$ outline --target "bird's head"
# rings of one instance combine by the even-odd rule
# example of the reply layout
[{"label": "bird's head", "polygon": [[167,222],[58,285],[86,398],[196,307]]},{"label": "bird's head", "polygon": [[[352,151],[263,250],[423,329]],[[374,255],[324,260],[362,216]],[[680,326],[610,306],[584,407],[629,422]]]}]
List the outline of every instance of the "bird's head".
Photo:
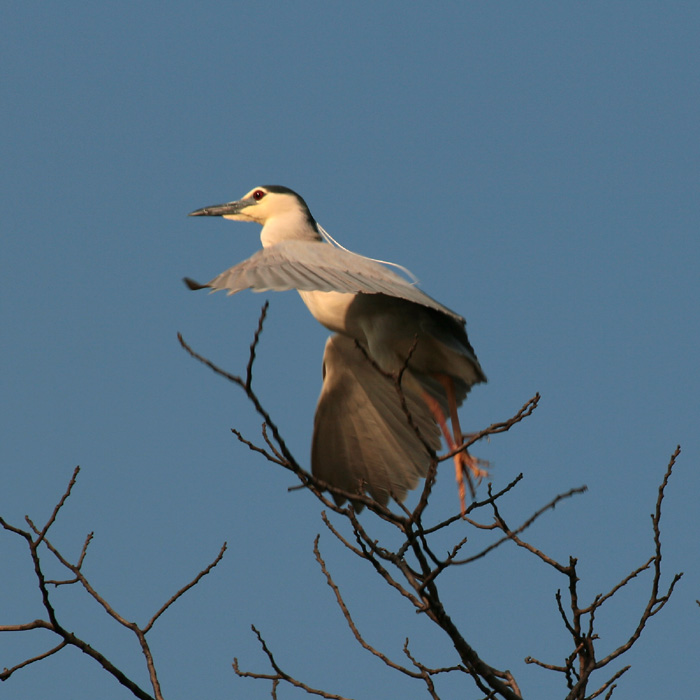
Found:
[{"label": "bird's head", "polygon": [[272,245],[283,240],[302,240],[307,239],[316,240],[320,239],[315,222],[304,199],[291,189],[276,185],[257,186],[239,200],[223,204],[208,206],[191,212],[189,216],[220,216],[224,218],[239,221],[252,221],[263,225],[261,237],[264,246]]}]

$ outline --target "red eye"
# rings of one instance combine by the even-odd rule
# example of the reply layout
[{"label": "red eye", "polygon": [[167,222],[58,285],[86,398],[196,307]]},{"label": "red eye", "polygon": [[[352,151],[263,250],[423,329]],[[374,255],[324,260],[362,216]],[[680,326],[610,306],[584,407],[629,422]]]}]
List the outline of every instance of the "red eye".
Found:
[{"label": "red eye", "polygon": [[257,201],[261,200],[265,195],[266,193],[262,190],[256,190],[252,195],[253,199]]}]

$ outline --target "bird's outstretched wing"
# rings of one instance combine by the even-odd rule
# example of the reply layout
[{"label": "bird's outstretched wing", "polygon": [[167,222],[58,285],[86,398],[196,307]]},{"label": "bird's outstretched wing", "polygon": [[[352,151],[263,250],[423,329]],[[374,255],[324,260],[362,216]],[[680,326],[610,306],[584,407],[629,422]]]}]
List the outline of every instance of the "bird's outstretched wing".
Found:
[{"label": "bird's outstretched wing", "polygon": [[[392,381],[377,370],[368,360],[352,339],[334,334],[327,341],[324,354],[324,380],[315,415],[311,462],[313,474],[329,484],[350,492],[367,492],[380,503],[386,504],[391,496],[403,501],[408,490],[414,489],[427,472],[430,462],[429,452],[409,422]],[[440,448],[440,432],[428,407],[416,387],[407,383],[402,387],[406,402],[414,423],[427,443],[436,451]],[[341,504],[345,499],[334,496],[337,503]]]},{"label": "bird's outstretched wing", "polygon": [[184,280],[191,289],[209,288],[214,291],[225,290],[231,295],[247,288],[257,292],[291,290],[377,294],[404,299],[444,313],[463,324],[463,318],[436,301],[399,275],[378,262],[325,243],[295,240],[288,240],[260,250],[246,260],[225,271],[203,286],[189,279]]}]

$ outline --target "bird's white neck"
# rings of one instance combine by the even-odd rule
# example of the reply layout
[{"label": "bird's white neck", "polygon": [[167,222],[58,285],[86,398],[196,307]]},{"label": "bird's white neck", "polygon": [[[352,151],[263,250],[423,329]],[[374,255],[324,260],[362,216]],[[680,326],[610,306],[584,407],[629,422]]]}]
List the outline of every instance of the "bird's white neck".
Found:
[{"label": "bird's white neck", "polygon": [[269,247],[286,240],[321,241],[321,236],[304,211],[300,209],[286,211],[282,214],[268,218],[265,223],[261,232],[261,240],[263,247]]}]

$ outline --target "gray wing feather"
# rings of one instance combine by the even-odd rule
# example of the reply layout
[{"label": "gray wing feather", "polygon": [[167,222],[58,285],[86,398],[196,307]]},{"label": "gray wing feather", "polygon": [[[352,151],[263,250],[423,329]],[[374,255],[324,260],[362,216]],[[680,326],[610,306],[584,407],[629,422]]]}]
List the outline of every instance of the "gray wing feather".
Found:
[{"label": "gray wing feather", "polygon": [[215,291],[226,290],[230,295],[246,289],[259,292],[271,290],[280,291],[293,289],[313,291],[378,294],[401,298],[443,312],[463,324],[462,317],[445,307],[400,276],[378,262],[322,242],[290,240],[262,249],[246,260],[223,272],[205,285]]},{"label": "gray wing feather", "polygon": [[[415,488],[421,478],[425,476],[430,463],[429,453],[408,421],[392,381],[377,371],[349,337],[334,335],[327,342],[324,354],[324,381],[315,416],[311,463],[314,475],[332,485],[350,492],[368,492],[377,501],[385,505],[391,496],[403,501],[408,490]],[[404,386],[404,395],[413,420],[426,442],[436,451],[440,448],[440,432],[427,405],[413,386]],[[345,499],[335,497],[339,504]]]}]

